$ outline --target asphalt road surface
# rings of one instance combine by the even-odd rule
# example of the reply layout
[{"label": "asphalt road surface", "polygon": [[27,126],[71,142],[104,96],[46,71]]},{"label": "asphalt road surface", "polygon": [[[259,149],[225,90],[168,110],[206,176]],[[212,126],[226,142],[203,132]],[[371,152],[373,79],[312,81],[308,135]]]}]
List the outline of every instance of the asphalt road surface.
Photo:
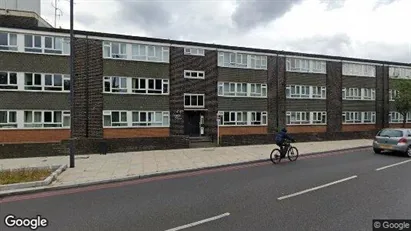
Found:
[{"label": "asphalt road surface", "polygon": [[298,159],[296,162],[287,162],[277,165],[267,163],[235,169],[227,169],[177,177],[169,177],[101,186],[4,198],[0,199],[0,230],[31,230],[27,229],[10,229],[5,226],[4,218],[9,214],[22,218],[32,218],[38,215],[48,220],[48,226],[37,230],[70,231],[140,230],[155,231],[176,230],[199,231],[214,231],[225,230],[244,231],[254,230],[265,231],[280,230],[284,231],[313,230],[372,230],[372,219],[411,219],[411,159],[396,155],[375,155],[370,149],[333,155]]}]

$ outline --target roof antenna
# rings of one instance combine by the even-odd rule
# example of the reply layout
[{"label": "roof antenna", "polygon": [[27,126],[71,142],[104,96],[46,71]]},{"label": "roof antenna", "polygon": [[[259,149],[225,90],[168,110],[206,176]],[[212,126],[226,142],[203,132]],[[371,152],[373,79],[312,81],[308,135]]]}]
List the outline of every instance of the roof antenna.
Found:
[{"label": "roof antenna", "polygon": [[54,5],[52,2],[51,4],[54,9],[54,26],[56,29],[57,25],[57,15],[60,19],[60,15],[61,17],[63,14],[62,10],[59,7],[58,9],[58,4],[59,0],[54,0]]}]

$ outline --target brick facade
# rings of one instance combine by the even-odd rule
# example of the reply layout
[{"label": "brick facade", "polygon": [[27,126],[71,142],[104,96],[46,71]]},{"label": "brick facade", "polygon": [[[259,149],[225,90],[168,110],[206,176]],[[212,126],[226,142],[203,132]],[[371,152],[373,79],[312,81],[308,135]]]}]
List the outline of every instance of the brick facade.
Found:
[{"label": "brick facade", "polygon": [[327,73],[326,81],[327,95],[326,94],[327,101],[326,105],[327,113],[327,132],[340,132],[342,128],[342,64],[338,62],[332,62],[328,61],[326,65]]}]

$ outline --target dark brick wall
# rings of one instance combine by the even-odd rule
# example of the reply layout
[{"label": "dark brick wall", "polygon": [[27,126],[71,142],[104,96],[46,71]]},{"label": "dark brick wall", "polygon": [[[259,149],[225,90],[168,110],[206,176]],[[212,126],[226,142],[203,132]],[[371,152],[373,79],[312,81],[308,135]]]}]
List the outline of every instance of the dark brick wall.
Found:
[{"label": "dark brick wall", "polygon": [[268,56],[267,59],[267,103],[268,125],[268,132],[270,133],[274,133],[276,129],[277,125],[278,116],[277,115],[277,96],[278,92],[277,85],[277,58],[279,57],[273,56]]},{"label": "dark brick wall", "polygon": [[383,92],[383,112],[382,116],[383,122],[383,127],[388,127],[389,125],[389,113],[390,109],[389,94],[389,87],[390,89],[389,82],[389,66],[383,66],[382,71]]},{"label": "dark brick wall", "polygon": [[256,83],[266,83],[267,79],[267,71],[265,70],[259,70],[251,69],[239,68],[219,67],[218,70],[219,75],[218,76],[218,81],[229,82],[237,82]]},{"label": "dark brick wall", "polygon": [[287,85],[302,85],[321,86],[325,86],[326,84],[326,74],[308,73],[290,72],[286,72],[287,80]]},{"label": "dark brick wall", "polygon": [[278,104],[277,111],[277,128],[284,128],[286,125],[286,96],[285,92],[286,84],[286,74],[285,76],[286,61],[285,57],[278,57],[277,64],[278,62],[277,73],[277,106]]},{"label": "dark brick wall", "polygon": [[[32,54],[28,53],[6,52],[0,52],[0,70],[3,71],[29,72],[52,73],[65,74],[70,74],[69,57],[70,56],[56,55]],[[21,63],[24,62],[24,65]]]},{"label": "dark brick wall", "polygon": [[[205,94],[205,109],[208,109],[205,113],[205,136],[216,136],[216,125],[217,127],[216,116],[218,107],[217,86],[217,78],[218,74],[217,65],[217,55],[216,51],[205,51],[205,56],[198,56],[184,55],[184,48],[176,47],[171,47],[170,52],[170,112],[171,116],[170,121],[170,135],[184,135],[184,93]],[[184,70],[192,70],[205,71],[205,79],[188,79],[184,78]]]},{"label": "dark brick wall", "polygon": [[43,109],[52,110],[69,110],[69,93],[63,93],[41,92],[33,92],[11,91],[0,91],[0,109],[17,109],[21,110],[28,109],[32,109],[45,110]]},{"label": "dark brick wall", "polygon": [[144,62],[133,61],[127,60],[122,60],[106,59],[102,62],[104,62],[104,67],[103,71],[105,76],[122,76],[137,77],[156,78],[169,79],[169,67],[168,63]]},{"label": "dark brick wall", "polygon": [[326,105],[327,113],[327,132],[337,132],[341,131],[342,127],[342,63],[336,62],[327,61],[326,70],[327,68],[327,81],[326,85],[327,91],[327,101]]},{"label": "dark brick wall", "polygon": [[30,28],[34,28],[32,29],[38,28],[39,24],[38,20],[36,18],[30,17],[19,16],[7,15],[0,15],[0,27],[12,27],[25,28],[29,29]]},{"label": "dark brick wall", "polygon": [[[127,138],[105,139],[97,139],[91,138],[79,139],[75,139],[74,142],[76,149],[76,155],[89,154],[99,154],[103,143],[107,148],[107,153],[156,150],[176,149],[185,148],[189,148],[189,141],[187,137],[183,136],[169,136],[171,137],[147,138]],[[69,144],[68,140],[57,143],[38,143],[16,144],[0,144],[0,159],[13,158],[38,157],[45,156],[64,156],[69,154]]]},{"label": "dark brick wall", "polygon": [[102,48],[101,41],[86,39],[78,39],[77,37],[75,44],[75,75],[74,98],[74,102],[75,112],[72,116],[72,120],[74,128],[72,132],[74,138],[100,138],[103,136],[102,121],[103,100],[102,89],[103,69]]},{"label": "dark brick wall", "polygon": [[[362,139],[370,139],[374,137],[377,131],[356,131],[354,132],[336,132],[314,133],[302,133],[292,134],[293,138],[294,138],[299,142],[307,142],[324,141],[339,140]],[[248,145],[271,144],[275,144],[275,133],[268,134],[242,135],[225,135],[221,137],[221,146],[227,146]],[[372,145],[371,144],[363,144],[366,145]]]},{"label": "dark brick wall", "polygon": [[384,124],[384,82],[383,75],[384,67],[382,66],[376,66],[376,80],[375,84],[376,94],[375,106],[376,112],[376,127],[380,129],[383,128]]}]

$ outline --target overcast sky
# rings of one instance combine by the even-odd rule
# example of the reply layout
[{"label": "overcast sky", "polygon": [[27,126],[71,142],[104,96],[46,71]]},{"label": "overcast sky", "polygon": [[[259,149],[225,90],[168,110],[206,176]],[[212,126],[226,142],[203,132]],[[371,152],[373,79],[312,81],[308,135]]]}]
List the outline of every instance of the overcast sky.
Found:
[{"label": "overcast sky", "polygon": [[[155,37],[261,48],[323,54],[404,62],[411,63],[411,33],[410,24],[411,0],[160,0],[75,0],[75,29],[144,36]],[[57,20],[57,25],[69,29],[69,0],[59,0],[58,6],[64,14]],[[52,0],[42,0],[42,16],[54,25],[54,11],[51,5]]]}]

